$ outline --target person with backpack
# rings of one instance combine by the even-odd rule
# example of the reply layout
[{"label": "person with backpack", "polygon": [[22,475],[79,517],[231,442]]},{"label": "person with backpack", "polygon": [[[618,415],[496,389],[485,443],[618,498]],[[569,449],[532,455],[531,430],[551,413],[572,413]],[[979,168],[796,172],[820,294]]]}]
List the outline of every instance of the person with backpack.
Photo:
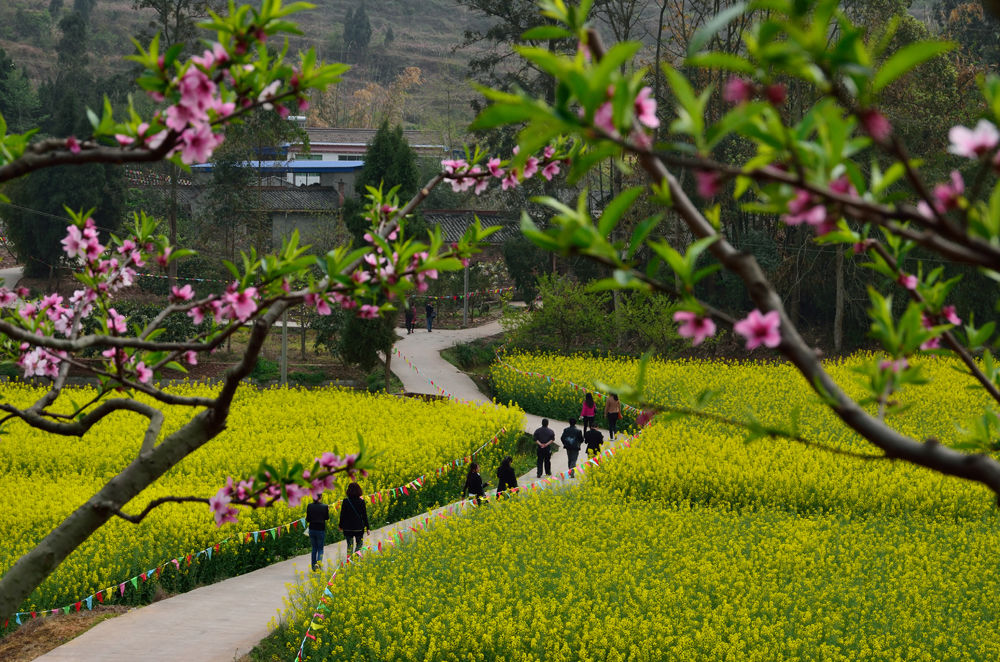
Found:
[{"label": "person with backpack", "polygon": [[569,418],[569,427],[565,428],[560,439],[567,453],[567,459],[569,470],[569,474],[572,478],[575,474],[575,468],[578,456],[582,446],[584,437],[580,429],[576,427],[576,418]]},{"label": "person with backpack", "polygon": [[416,315],[416,311],[411,302],[407,302],[405,305],[405,313],[404,313],[407,335],[414,333],[414,326]]},{"label": "person with backpack", "polygon": [[311,567],[313,571],[317,571],[324,555],[326,523],[330,518],[329,513],[329,506],[318,501],[314,501],[306,507],[306,519],[311,546]]},{"label": "person with backpack", "polygon": [[348,485],[345,498],[342,503],[340,515],[339,528],[344,534],[347,545],[347,556],[360,550],[364,534],[370,530],[366,507],[361,486],[357,482],[353,482]]}]

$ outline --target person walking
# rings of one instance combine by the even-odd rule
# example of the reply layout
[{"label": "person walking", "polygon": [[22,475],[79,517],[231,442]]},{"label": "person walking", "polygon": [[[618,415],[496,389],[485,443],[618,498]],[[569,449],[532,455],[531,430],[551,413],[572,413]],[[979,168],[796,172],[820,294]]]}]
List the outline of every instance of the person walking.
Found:
[{"label": "person walking", "polygon": [[405,309],[405,322],[406,330],[408,335],[413,333],[416,313],[412,303],[407,303]]},{"label": "person walking", "polygon": [[617,423],[621,415],[621,404],[617,394],[612,393],[606,400],[604,411],[607,422],[609,434],[609,439],[613,440],[617,431]]},{"label": "person walking", "polygon": [[344,534],[347,545],[347,556],[360,550],[364,534],[370,530],[366,507],[361,486],[357,482],[353,482],[348,485],[345,498],[342,503],[340,515],[339,528]]},{"label": "person walking", "polygon": [[551,466],[551,453],[555,438],[555,434],[548,426],[549,422],[548,419],[542,419],[542,425],[534,431],[533,436],[536,444],[537,460],[537,478],[542,478],[543,464],[546,475],[552,475]]},{"label": "person walking", "polygon": [[326,523],[330,518],[329,513],[329,506],[318,501],[314,501],[306,506],[306,519],[311,546],[311,570],[317,571],[324,555]]},{"label": "person walking", "polygon": [[580,450],[583,444],[584,436],[580,429],[576,427],[576,418],[569,418],[569,427],[564,429],[560,438],[563,445],[567,452],[567,459],[570,477],[575,476],[575,468]]},{"label": "person walking", "polygon": [[593,427],[594,420],[596,416],[596,407],[593,395],[589,392],[587,392],[581,408],[580,419],[584,434],[589,427]]},{"label": "person walking", "polygon": [[584,435],[584,440],[587,447],[587,458],[599,455],[603,439],[603,434],[598,429],[591,427]]},{"label": "person walking", "polygon": [[463,491],[463,495],[474,496],[476,505],[478,505],[480,500],[485,497],[484,487],[489,483],[484,483],[479,473],[479,464],[473,461],[470,465]]},{"label": "person walking", "polygon": [[517,488],[518,486],[515,472],[512,466],[512,457],[508,455],[502,461],[496,472],[498,479],[497,495],[499,495],[509,488]]},{"label": "person walking", "polygon": [[436,314],[434,307],[429,300],[425,307],[426,323],[428,332],[432,332],[432,324]]}]

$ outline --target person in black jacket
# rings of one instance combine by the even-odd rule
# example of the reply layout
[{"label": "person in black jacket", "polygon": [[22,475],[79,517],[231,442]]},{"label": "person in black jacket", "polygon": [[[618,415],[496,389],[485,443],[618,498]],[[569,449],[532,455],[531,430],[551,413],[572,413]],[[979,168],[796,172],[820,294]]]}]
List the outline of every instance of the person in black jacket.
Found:
[{"label": "person in black jacket", "polygon": [[313,571],[317,570],[323,557],[325,541],[326,527],[325,523],[329,518],[329,507],[325,504],[316,501],[308,505],[306,509],[306,519],[308,527],[308,532],[311,544],[311,567]]},{"label": "person in black jacket", "polygon": [[592,427],[584,433],[584,440],[587,446],[587,457],[593,457],[599,454],[603,440],[603,434],[597,429]]},{"label": "person in black jacket", "polygon": [[512,464],[512,456],[507,456],[502,461],[497,471],[498,482],[497,493],[499,495],[509,488],[518,488],[516,476]]},{"label": "person in black jacket", "polygon": [[580,429],[576,427],[576,418],[569,418],[569,427],[565,428],[561,436],[561,441],[567,452],[567,459],[569,470],[569,474],[571,477],[575,475],[575,468],[580,450],[583,444],[583,435]]},{"label": "person in black jacket", "polygon": [[475,496],[477,506],[480,498],[485,498],[484,488],[488,483],[484,484],[479,473],[479,467],[478,463],[474,462],[470,464],[464,488],[464,493],[470,496]]},{"label": "person in black jacket", "polygon": [[436,317],[436,313],[433,305],[428,301],[425,307],[426,324],[428,332],[432,332],[432,326],[434,318]]},{"label": "person in black jacket", "polygon": [[347,488],[347,497],[343,500],[340,515],[339,528],[344,534],[347,544],[347,556],[360,550],[364,534],[369,531],[369,523],[365,503],[362,497],[363,491],[359,483],[353,482]]}]

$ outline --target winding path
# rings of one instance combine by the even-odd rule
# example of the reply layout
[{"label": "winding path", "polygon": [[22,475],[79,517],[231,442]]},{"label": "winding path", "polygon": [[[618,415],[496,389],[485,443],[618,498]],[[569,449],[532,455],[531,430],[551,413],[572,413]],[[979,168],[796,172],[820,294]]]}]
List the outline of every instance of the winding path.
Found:
[{"label": "winding path", "polygon": [[[105,662],[176,662],[181,661],[232,662],[245,655],[270,632],[269,623],[278,617],[290,584],[297,581],[296,572],[308,571],[310,558],[305,554],[250,573],[196,589],[131,611],[118,617],[104,621],[75,639],[36,659],[48,662],[79,662],[99,659]],[[494,323],[463,330],[419,330],[408,336],[402,328],[397,330],[401,338],[394,347],[410,361],[394,360],[392,367],[408,392],[437,393],[430,380],[459,399],[483,402],[488,401],[467,376],[439,356],[442,349],[478,338],[498,335],[501,331],[499,323]],[[373,532],[368,540],[374,544],[387,538],[405,523],[398,522]],[[344,541],[326,546],[326,560],[342,559],[345,551]],[[561,452],[553,455],[553,471],[557,473],[566,471],[566,454]],[[540,416],[526,415],[525,430],[532,431],[540,425]],[[520,479],[521,486],[533,481],[533,471]],[[425,518],[423,513],[412,520]]]}]

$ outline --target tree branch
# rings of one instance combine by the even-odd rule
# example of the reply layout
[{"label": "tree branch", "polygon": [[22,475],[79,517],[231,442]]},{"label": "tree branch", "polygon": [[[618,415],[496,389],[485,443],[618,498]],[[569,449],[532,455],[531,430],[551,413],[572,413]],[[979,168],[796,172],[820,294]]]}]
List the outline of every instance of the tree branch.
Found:
[{"label": "tree branch", "polygon": [[153,510],[158,507],[167,503],[200,503],[209,504],[209,499],[201,497],[177,497],[170,496],[158,498],[150,502],[143,511],[136,515],[130,515],[125,513],[118,509],[114,508],[112,504],[96,504],[100,507],[103,506],[108,508],[112,515],[116,516],[126,521],[136,524],[140,522]]}]

